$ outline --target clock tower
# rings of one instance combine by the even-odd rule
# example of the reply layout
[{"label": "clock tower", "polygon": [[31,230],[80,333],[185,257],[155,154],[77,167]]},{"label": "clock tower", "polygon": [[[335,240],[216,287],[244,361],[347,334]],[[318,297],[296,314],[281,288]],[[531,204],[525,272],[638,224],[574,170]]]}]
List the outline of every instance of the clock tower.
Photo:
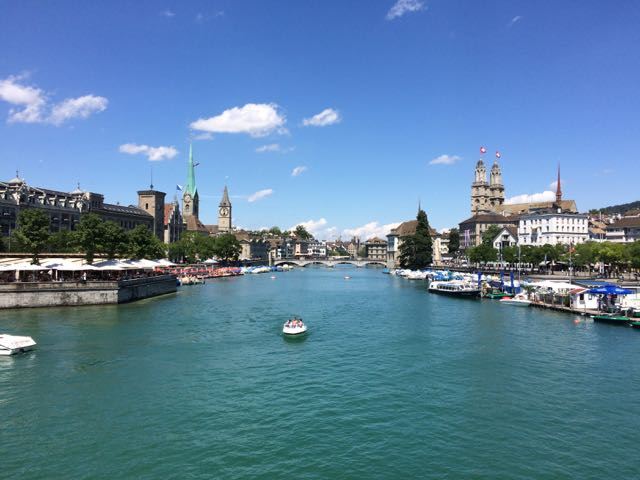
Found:
[{"label": "clock tower", "polygon": [[198,220],[199,210],[199,197],[195,181],[195,168],[196,164],[194,164],[192,152],[192,147],[190,144],[187,180],[183,193],[183,215],[187,221],[187,217],[193,217]]},{"label": "clock tower", "polygon": [[232,227],[232,206],[229,198],[227,186],[225,186],[222,199],[219,205],[218,216],[218,231],[222,233],[230,232]]}]

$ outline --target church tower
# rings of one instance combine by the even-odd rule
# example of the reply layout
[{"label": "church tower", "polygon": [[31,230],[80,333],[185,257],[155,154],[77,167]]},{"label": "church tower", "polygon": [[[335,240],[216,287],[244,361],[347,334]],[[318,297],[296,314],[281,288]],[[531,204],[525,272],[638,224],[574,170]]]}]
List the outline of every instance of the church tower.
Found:
[{"label": "church tower", "polygon": [[232,225],[232,206],[229,198],[227,186],[225,186],[222,199],[219,205],[218,218],[218,232],[225,233],[231,231]]},{"label": "church tower", "polygon": [[489,185],[487,181],[486,169],[482,158],[476,163],[475,175],[475,179],[472,184],[471,193],[471,214],[474,215],[481,213],[488,213],[490,209],[490,194]]},{"label": "church tower", "polygon": [[490,205],[492,209],[493,209],[504,204],[504,186],[503,184],[501,170],[497,160],[499,156],[498,152],[496,155],[496,159],[492,167],[490,175],[490,183],[489,187],[490,193]]},{"label": "church tower", "polygon": [[190,216],[197,220],[199,215],[199,196],[197,190],[195,179],[195,167],[196,165],[193,160],[192,150],[192,146],[190,144],[189,153],[187,181],[183,194],[183,214],[186,222]]}]

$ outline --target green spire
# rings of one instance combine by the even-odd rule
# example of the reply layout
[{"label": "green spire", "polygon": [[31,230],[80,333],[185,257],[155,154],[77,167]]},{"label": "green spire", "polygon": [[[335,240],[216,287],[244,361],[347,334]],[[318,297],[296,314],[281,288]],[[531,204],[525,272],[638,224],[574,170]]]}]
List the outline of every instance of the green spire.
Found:
[{"label": "green spire", "polygon": [[188,171],[187,178],[187,182],[185,188],[185,192],[190,194],[193,198],[197,191],[195,180],[195,165],[193,161],[192,144],[190,144],[189,151]]}]

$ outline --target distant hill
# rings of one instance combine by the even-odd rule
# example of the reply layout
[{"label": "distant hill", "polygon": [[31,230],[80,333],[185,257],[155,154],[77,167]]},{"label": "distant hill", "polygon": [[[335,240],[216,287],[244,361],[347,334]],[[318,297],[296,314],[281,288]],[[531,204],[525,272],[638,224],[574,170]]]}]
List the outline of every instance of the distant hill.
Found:
[{"label": "distant hill", "polygon": [[640,201],[637,201],[618,205],[610,206],[600,209],[595,209],[596,211],[600,211],[604,214],[623,214],[627,211],[640,208]]}]

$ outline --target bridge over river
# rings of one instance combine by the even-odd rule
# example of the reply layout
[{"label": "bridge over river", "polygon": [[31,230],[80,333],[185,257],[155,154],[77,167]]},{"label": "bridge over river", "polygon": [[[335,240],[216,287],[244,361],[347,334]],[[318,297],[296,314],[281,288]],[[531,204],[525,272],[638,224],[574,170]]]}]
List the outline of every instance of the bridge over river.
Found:
[{"label": "bridge over river", "polygon": [[382,260],[362,259],[340,259],[336,260],[328,259],[283,259],[279,260],[275,260],[273,263],[274,266],[289,264],[301,267],[305,267],[309,265],[323,265],[329,267],[335,267],[336,265],[345,264],[353,265],[357,267],[364,267],[368,265],[378,265],[386,267],[386,262]]}]

